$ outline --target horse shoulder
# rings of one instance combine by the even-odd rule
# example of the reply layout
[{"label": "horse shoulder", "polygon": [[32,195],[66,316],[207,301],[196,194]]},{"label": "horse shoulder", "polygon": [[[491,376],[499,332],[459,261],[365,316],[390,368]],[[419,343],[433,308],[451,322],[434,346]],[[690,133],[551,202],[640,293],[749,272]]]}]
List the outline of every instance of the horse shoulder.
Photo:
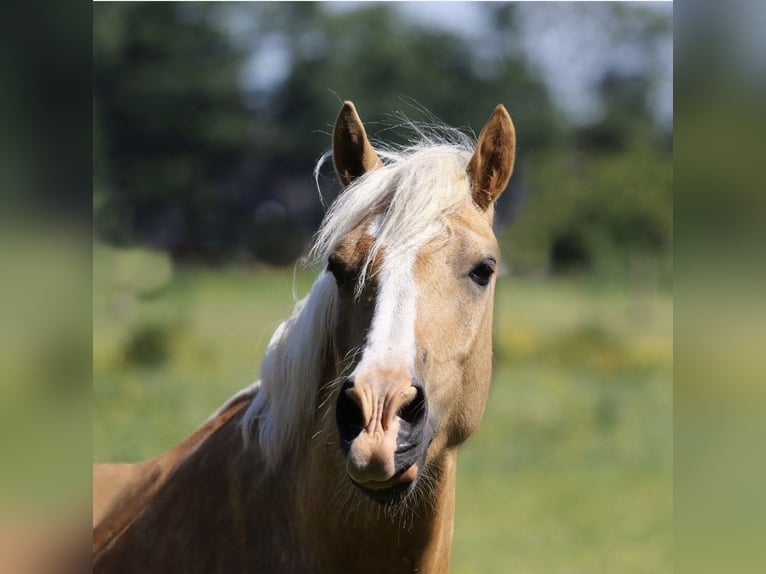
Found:
[{"label": "horse shoulder", "polygon": [[[94,516],[93,547],[94,567],[112,562],[110,555],[126,557],[135,553],[127,549],[133,546],[132,540],[137,537],[150,539],[164,528],[162,520],[173,519],[168,513],[178,515],[183,509],[178,507],[179,491],[190,490],[189,477],[190,469],[208,466],[202,462],[220,441],[230,442],[238,431],[237,419],[250,401],[244,399],[230,404],[179,444],[153,459],[136,464],[118,463],[94,465]],[[204,472],[213,473],[209,468]],[[169,500],[176,501],[168,505]]]}]

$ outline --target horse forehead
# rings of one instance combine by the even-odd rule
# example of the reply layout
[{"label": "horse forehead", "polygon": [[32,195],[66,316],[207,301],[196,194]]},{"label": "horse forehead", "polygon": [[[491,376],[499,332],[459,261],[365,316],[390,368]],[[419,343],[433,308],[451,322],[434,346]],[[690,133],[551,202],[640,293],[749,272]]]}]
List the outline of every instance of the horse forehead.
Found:
[{"label": "horse forehead", "polygon": [[422,270],[430,267],[430,263],[436,260],[457,261],[490,255],[499,256],[497,241],[491,224],[492,218],[470,205],[448,217],[445,227],[445,232],[440,236],[434,238],[421,248],[416,259],[416,269]]},{"label": "horse forehead", "polygon": [[453,214],[448,219],[448,226],[455,230],[460,230],[467,236],[472,236],[477,240],[483,240],[491,243],[495,241],[495,236],[492,227],[493,212],[490,210],[485,211],[479,210],[472,202]]}]

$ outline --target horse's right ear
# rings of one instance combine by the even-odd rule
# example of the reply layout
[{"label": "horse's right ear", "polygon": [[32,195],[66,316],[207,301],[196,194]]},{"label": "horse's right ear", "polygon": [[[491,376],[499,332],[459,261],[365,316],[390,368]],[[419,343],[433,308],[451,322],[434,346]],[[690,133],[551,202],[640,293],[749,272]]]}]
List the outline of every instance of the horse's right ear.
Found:
[{"label": "horse's right ear", "polygon": [[369,141],[364,127],[353,103],[349,101],[345,101],[336,121],[333,137],[333,161],[337,175],[345,187],[368,171],[383,164]]},{"label": "horse's right ear", "polygon": [[476,150],[469,163],[467,169],[471,182],[471,190],[474,201],[482,210],[486,210],[496,200],[506,187],[513,171],[515,156],[515,148],[516,142],[515,131],[511,118],[503,105],[499,104],[479,134]]}]

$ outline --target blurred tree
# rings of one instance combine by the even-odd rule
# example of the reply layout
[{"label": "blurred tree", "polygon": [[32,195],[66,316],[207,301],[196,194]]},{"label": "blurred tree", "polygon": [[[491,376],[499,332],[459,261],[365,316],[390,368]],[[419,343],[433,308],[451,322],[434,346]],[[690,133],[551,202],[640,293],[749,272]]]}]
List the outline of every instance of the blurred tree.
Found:
[{"label": "blurred tree", "polygon": [[594,152],[616,153],[624,151],[638,140],[644,141],[652,137],[656,127],[652,117],[649,101],[650,82],[646,75],[640,74],[625,75],[613,70],[608,70],[603,76],[597,88],[603,102],[604,110],[601,119],[575,130],[575,137],[578,148]]},{"label": "blurred tree", "polygon": [[[651,104],[657,82],[651,66],[635,70],[607,69],[597,87],[603,113],[588,125],[575,125],[554,105],[546,85],[520,41],[519,6],[506,3],[481,5],[490,26],[479,41],[407,20],[388,3],[339,8],[320,3],[170,4],[99,4],[94,9],[95,72],[94,139],[96,183],[94,205],[98,235],[112,242],[145,242],[171,250],[174,255],[228,257],[243,253],[274,264],[289,263],[298,257],[324,214],[310,173],[318,155],[329,146],[332,124],[342,99],[354,99],[373,138],[394,140],[395,110],[428,122],[434,115],[449,125],[480,128],[497,102],[505,102],[515,121],[519,144],[516,174],[498,206],[500,225],[514,221],[503,237],[515,270],[613,269],[640,252],[663,258],[671,244],[671,201],[672,177],[670,139],[656,123]],[[627,36],[636,54],[650,54],[668,33],[668,19],[631,7],[598,10],[611,35]],[[320,181],[327,200],[339,191],[329,161]],[[271,80],[246,91],[243,78],[252,73]],[[513,217],[526,195],[523,217]]]},{"label": "blurred tree", "polygon": [[572,129],[567,140],[536,155],[529,167],[530,188],[534,190],[524,208],[524,216],[510,229],[505,238],[515,268],[520,271],[545,269],[556,272],[587,271],[613,276],[629,274],[635,258],[650,258],[657,263],[671,258],[672,240],[672,206],[673,174],[672,151],[663,137],[663,129],[653,121],[648,102],[651,83],[646,76],[623,77],[609,70],[598,87],[604,103],[603,116],[592,123]]},{"label": "blurred tree", "polygon": [[525,164],[529,196],[523,208],[523,215],[515,221],[503,238],[511,267],[516,271],[579,272],[597,273],[601,276],[626,276],[649,262],[667,272],[672,255],[672,197],[673,183],[672,138],[653,110],[652,104],[658,85],[657,46],[672,34],[672,21],[667,15],[637,6],[599,5],[596,9],[612,45],[631,55],[634,65],[627,69],[616,60],[606,68],[593,86],[600,108],[600,115],[585,124],[567,123],[555,141],[546,141]]},{"label": "blurred tree", "polygon": [[148,242],[179,255],[215,255],[234,246],[235,240],[228,215],[238,207],[221,194],[220,184],[237,164],[249,138],[248,118],[239,88],[239,70],[244,57],[212,17],[214,5],[158,3],[151,6],[129,3],[97,5],[94,9],[94,113],[96,117],[94,141],[96,182],[94,205],[97,234],[116,243]]}]

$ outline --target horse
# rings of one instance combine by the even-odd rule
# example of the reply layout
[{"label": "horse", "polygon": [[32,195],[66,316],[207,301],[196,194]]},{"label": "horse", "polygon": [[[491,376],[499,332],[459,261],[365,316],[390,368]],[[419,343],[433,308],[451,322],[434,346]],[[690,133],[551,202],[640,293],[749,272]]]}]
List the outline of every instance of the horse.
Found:
[{"label": "horse", "polygon": [[327,211],[306,258],[323,266],[310,291],[273,334],[262,362],[260,380],[231,398],[187,439],[156,458],[133,465],[95,465],[93,563],[96,573],[357,573],[448,573],[454,523],[457,449],[476,429],[485,409],[491,380],[493,296],[500,254],[492,228],[494,204],[511,177],[515,156],[515,128],[505,107],[498,104],[476,139],[459,130],[417,128],[415,141],[399,146],[372,145],[353,102],[342,104],[332,135],[332,160],[343,190]]}]

